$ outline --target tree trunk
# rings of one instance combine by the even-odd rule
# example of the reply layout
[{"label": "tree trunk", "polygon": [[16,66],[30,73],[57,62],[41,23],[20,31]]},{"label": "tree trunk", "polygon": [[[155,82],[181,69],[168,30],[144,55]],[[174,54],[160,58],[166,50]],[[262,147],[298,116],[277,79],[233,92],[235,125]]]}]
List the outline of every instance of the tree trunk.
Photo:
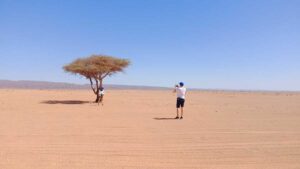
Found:
[{"label": "tree trunk", "polygon": [[99,94],[99,85],[97,84],[99,84],[97,80],[98,79],[94,79],[96,82],[95,86],[96,85],[94,88],[93,79],[90,77],[89,77],[91,88],[96,96],[96,98],[95,102],[97,103],[99,100],[100,99]]},{"label": "tree trunk", "polygon": [[99,90],[97,94],[96,93],[96,98],[95,102],[98,103],[100,99],[99,92]]}]

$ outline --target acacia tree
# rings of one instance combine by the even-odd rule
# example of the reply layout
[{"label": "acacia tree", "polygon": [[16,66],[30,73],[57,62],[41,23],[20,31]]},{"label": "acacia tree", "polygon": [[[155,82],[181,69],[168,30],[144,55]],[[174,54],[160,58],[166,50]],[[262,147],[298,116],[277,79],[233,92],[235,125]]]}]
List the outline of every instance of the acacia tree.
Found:
[{"label": "acacia tree", "polygon": [[95,102],[98,102],[100,98],[99,94],[100,90],[103,86],[103,79],[108,76],[110,76],[118,72],[123,72],[126,67],[131,63],[128,59],[122,59],[104,55],[92,55],[92,56],[85,58],[80,58],[67,65],[66,65],[62,68],[67,72],[68,72],[81,75],[88,79],[90,82],[91,87],[93,91],[96,96],[96,98]]}]

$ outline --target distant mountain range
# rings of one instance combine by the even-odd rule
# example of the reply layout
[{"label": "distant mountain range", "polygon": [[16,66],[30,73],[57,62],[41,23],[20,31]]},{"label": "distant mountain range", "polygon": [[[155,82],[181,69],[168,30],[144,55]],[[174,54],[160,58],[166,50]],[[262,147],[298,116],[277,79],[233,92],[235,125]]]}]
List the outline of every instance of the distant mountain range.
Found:
[{"label": "distant mountain range", "polygon": [[[90,84],[78,84],[59,82],[36,81],[20,80],[21,81],[4,80],[0,80],[0,89],[67,89],[74,90],[87,89],[91,89]],[[110,89],[123,89],[154,90],[172,90],[172,88],[162,87],[144,86],[124,85],[105,84],[103,88]],[[241,90],[215,89],[205,89],[189,88],[189,90],[195,90],[200,91],[198,90],[205,91],[219,91],[236,92],[286,92],[291,93],[289,92],[296,93],[300,93],[300,91],[282,91],[262,90]]]},{"label": "distant mountain range", "polygon": [[[5,89],[90,89],[90,85],[88,84],[84,84],[84,85],[68,83],[58,82],[35,81],[28,81],[24,80],[18,81],[4,80],[0,80],[0,88]],[[108,84],[103,86],[108,89],[141,89],[145,90],[149,89],[155,89],[162,90],[169,89],[171,88],[161,87],[141,86],[121,85],[116,85]]]}]

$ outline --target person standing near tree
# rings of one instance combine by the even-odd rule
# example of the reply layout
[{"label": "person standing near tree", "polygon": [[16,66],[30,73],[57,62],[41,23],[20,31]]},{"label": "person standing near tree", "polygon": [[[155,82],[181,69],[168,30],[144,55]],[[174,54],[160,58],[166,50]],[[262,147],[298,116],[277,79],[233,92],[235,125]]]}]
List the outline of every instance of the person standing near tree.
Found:
[{"label": "person standing near tree", "polygon": [[103,106],[104,96],[104,92],[105,94],[104,89],[103,87],[100,87],[100,90],[99,95],[100,93],[99,99],[100,97],[98,104],[101,103]]},{"label": "person standing near tree", "polygon": [[179,119],[179,109],[181,109],[181,115],[180,119],[183,119],[183,109],[185,101],[186,89],[184,86],[184,83],[182,82],[180,82],[178,87],[178,85],[175,85],[175,88],[173,92],[175,93],[176,91],[177,95],[176,107],[177,113],[177,117],[176,115],[175,119]]}]

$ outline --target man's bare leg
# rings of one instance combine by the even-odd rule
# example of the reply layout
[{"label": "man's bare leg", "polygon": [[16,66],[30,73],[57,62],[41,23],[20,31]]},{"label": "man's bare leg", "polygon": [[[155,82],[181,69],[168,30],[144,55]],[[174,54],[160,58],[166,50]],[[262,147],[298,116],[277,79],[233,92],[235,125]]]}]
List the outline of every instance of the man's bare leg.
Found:
[{"label": "man's bare leg", "polygon": [[176,109],[177,114],[176,119],[180,118],[179,117],[179,108]]},{"label": "man's bare leg", "polygon": [[[103,96],[104,95],[100,95],[99,103],[101,103],[103,107]],[[99,105],[99,104],[98,103],[98,105]]]},{"label": "man's bare leg", "polygon": [[181,107],[181,120],[183,117],[183,107]]}]

